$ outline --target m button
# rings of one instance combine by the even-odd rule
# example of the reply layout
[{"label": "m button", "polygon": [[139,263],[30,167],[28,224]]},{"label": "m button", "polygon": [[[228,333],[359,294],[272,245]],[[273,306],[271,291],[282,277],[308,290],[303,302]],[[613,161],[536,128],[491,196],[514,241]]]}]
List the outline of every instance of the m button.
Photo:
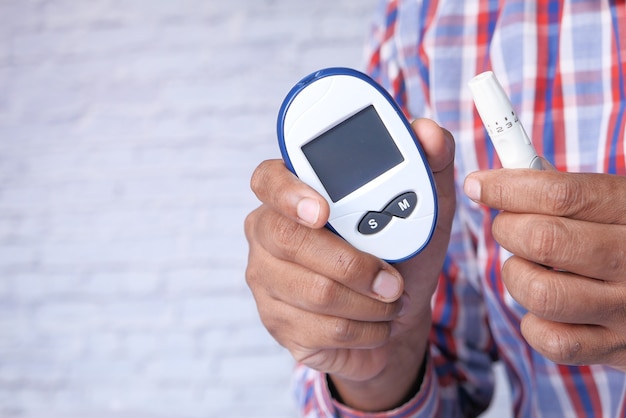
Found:
[{"label": "m button", "polygon": [[415,208],[417,204],[417,197],[416,193],[412,192],[407,192],[397,197],[391,202],[387,206],[383,211],[392,215],[396,217],[402,218],[406,218],[411,215]]}]

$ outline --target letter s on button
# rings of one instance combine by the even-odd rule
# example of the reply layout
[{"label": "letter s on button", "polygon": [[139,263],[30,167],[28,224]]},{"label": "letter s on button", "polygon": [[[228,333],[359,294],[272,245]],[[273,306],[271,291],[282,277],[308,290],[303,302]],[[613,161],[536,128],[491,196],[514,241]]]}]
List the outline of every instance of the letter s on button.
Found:
[{"label": "letter s on button", "polygon": [[361,234],[368,235],[374,234],[378,232],[387,226],[392,219],[392,215],[382,212],[376,212],[370,211],[362,218],[358,225],[358,230]]}]

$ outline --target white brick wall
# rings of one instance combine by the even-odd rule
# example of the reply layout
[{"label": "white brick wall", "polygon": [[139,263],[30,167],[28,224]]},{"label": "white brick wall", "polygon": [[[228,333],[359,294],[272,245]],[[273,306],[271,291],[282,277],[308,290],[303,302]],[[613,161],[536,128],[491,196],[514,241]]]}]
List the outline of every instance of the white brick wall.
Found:
[{"label": "white brick wall", "polygon": [[295,417],[289,386],[291,359],[262,328],[243,278],[247,252],[242,226],[245,215],[257,204],[247,185],[254,166],[263,159],[279,155],[275,138],[275,118],[282,98],[297,79],[320,67],[334,65],[360,66],[363,42],[375,1],[329,0],[176,0],[0,0],[0,417]]}]

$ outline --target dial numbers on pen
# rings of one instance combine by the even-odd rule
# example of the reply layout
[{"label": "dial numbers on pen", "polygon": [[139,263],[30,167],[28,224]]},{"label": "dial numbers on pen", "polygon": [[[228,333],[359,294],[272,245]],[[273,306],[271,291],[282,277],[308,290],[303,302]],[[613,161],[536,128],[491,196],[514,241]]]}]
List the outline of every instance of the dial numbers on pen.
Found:
[{"label": "dial numbers on pen", "polygon": [[487,127],[488,132],[490,136],[501,134],[509,129],[513,128],[514,124],[519,123],[519,119],[513,110],[512,112],[511,110],[510,115],[506,116],[500,121],[496,121],[492,124],[488,124]]}]

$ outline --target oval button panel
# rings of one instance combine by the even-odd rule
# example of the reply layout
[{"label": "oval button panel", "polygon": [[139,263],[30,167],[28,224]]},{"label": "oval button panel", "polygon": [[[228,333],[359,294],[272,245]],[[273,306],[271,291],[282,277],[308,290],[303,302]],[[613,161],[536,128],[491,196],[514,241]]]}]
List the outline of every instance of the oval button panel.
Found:
[{"label": "oval button panel", "polygon": [[417,204],[417,195],[413,192],[406,192],[393,199],[381,212],[369,211],[361,220],[358,226],[358,230],[361,234],[368,235],[374,234],[379,232],[387,226],[394,216],[395,217],[406,219],[413,212]]}]

